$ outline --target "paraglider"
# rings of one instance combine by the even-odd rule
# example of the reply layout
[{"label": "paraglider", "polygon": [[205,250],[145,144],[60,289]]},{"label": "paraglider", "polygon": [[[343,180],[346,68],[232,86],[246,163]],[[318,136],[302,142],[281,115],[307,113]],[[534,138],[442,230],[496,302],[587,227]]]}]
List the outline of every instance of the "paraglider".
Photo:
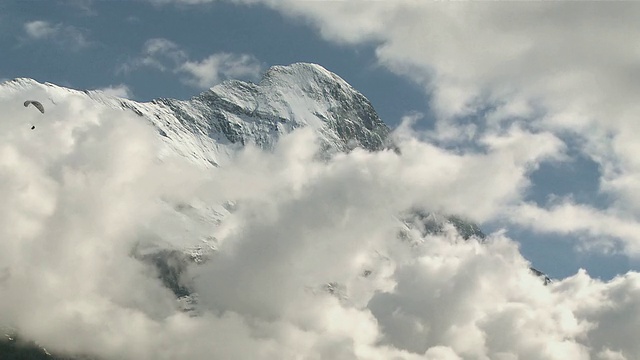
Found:
[{"label": "paraglider", "polygon": [[30,105],[32,105],[37,108],[40,112],[44,114],[45,111],[43,105],[38,101],[32,100],[28,100],[24,102],[24,106],[27,107]]},{"label": "paraglider", "polygon": [[[30,105],[32,105],[36,108],[43,114],[45,113],[44,106],[38,101],[32,100],[28,100],[24,102],[24,106],[27,107]],[[31,125],[31,130],[33,130],[35,129],[35,125]]]}]

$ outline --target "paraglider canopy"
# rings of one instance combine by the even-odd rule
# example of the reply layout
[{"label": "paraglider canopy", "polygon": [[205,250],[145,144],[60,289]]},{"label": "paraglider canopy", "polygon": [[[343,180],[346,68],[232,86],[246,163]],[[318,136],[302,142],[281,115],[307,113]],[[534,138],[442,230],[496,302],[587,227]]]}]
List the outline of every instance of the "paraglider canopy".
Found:
[{"label": "paraglider canopy", "polygon": [[44,114],[45,110],[44,111],[44,107],[40,102],[33,100],[28,100],[24,102],[24,106],[27,107],[30,105],[32,105],[37,108],[40,112]]},{"label": "paraglider canopy", "polygon": [[[24,106],[27,107],[30,105],[32,105],[36,108],[43,114],[45,113],[44,106],[38,101],[32,100],[28,100],[24,102]],[[35,125],[32,125],[31,130],[33,130],[35,129]]]}]

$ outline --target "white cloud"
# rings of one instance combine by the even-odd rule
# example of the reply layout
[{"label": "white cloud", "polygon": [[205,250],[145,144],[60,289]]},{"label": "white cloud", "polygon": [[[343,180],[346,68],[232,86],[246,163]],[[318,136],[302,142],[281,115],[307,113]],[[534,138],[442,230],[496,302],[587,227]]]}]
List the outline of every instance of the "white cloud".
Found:
[{"label": "white cloud", "polygon": [[[618,237],[631,255],[637,253],[636,153],[633,95],[638,93],[631,73],[635,63],[609,68],[604,62],[634,58],[617,34],[625,28],[634,34],[633,13],[606,15],[617,7],[592,13],[566,4],[534,5],[531,15],[508,6],[445,4],[441,6],[402,2],[285,2],[272,5],[313,19],[326,37],[343,42],[380,41],[379,60],[401,74],[410,71],[431,90],[441,118],[435,133],[419,134],[405,125],[397,135],[402,155],[389,151],[374,153],[356,150],[323,163],[313,158],[316,148],[308,130],[288,135],[270,155],[249,147],[238,155],[237,162],[210,173],[173,158],[156,159],[159,143],[153,130],[136,116],[90,104],[78,94],[57,98],[55,106],[47,103],[47,119],[37,112],[25,112],[21,102],[27,93],[0,93],[0,107],[7,120],[0,123],[0,245],[0,326],[9,325],[52,351],[80,353],[112,359],[307,358],[334,359],[634,359],[639,352],[640,275],[632,271],[607,282],[593,279],[584,271],[546,286],[531,274],[514,241],[497,232],[483,244],[453,236],[431,236],[406,228],[404,240],[399,239],[398,213],[413,206],[460,214],[479,220],[502,218],[543,231],[588,234],[596,246],[600,238]],[[220,247],[210,262],[189,269],[185,275],[199,294],[200,315],[192,317],[179,311],[173,294],[162,286],[152,269],[131,256],[132,249],[141,242],[180,248],[192,242],[190,225],[166,201],[184,204],[218,201],[237,199],[237,209],[212,231]],[[562,161],[568,155],[562,139],[569,132],[584,142],[583,150],[603,165],[602,188],[616,196],[617,202],[605,211],[569,202],[551,203],[542,209],[522,202],[529,174],[542,161]],[[179,46],[163,38],[146,43],[143,58],[151,65],[171,72],[190,62],[201,77],[214,76],[206,60],[192,61]],[[489,106],[486,125],[467,128],[458,118]],[[476,148],[439,147],[433,137],[440,134],[451,134],[445,146],[462,137]],[[41,88],[28,97],[49,98]],[[24,125],[38,121],[37,132]]]},{"label": "white cloud", "polygon": [[61,23],[53,24],[47,21],[36,20],[24,24],[24,30],[29,39],[36,40],[50,40],[52,41],[60,46],[68,47],[74,50],[86,47],[90,44],[83,31],[75,27],[69,25],[65,25]]},{"label": "white cloud", "polygon": [[55,34],[58,30],[49,23],[45,21],[31,21],[33,22],[26,23],[24,27],[27,34],[31,37],[37,39],[41,39],[46,38]]},{"label": "white cloud", "polygon": [[161,38],[155,38],[147,41],[144,45],[143,52],[146,54],[151,56],[156,55],[161,55],[166,56],[171,59],[175,61],[182,61],[186,56],[185,52],[181,50],[179,46],[175,43],[167,39]]},{"label": "white cloud", "polygon": [[169,71],[178,74],[183,82],[200,89],[206,89],[228,79],[236,79],[253,80],[257,79],[262,70],[261,64],[254,56],[247,54],[239,54],[223,52],[215,53],[200,61],[191,59],[186,51],[173,41],[163,38],[155,38],[147,41],[143,46],[142,55],[122,65],[118,71],[131,71],[140,67],[152,67],[164,72]]},{"label": "white cloud", "polygon": [[119,70],[127,72],[143,66],[155,68],[161,71],[170,71],[176,67],[181,63],[187,60],[188,56],[177,44],[167,39],[161,38],[154,38],[146,41],[143,47],[141,56],[123,64]]},{"label": "white cloud", "polygon": [[103,88],[98,89],[98,90],[103,92],[108,95],[123,98],[132,98],[132,93],[130,89],[127,85],[123,84],[118,84],[120,85],[114,85]]},{"label": "white cloud", "polygon": [[618,215],[610,210],[600,210],[581,204],[576,204],[567,199],[554,202],[549,208],[543,208],[527,203],[521,204],[510,210],[510,219],[517,224],[525,226],[537,232],[564,234],[575,234],[582,235],[583,239],[579,245],[584,250],[595,250],[607,252],[618,252],[622,250],[631,256],[636,258],[640,256],[640,224],[634,219],[623,213]]},{"label": "white cloud", "polygon": [[94,16],[98,15],[97,9],[96,11],[94,7],[95,0],[71,0],[64,4],[77,11],[85,16]]},{"label": "white cloud", "polygon": [[[285,137],[271,154],[250,147],[238,154],[235,163],[209,171],[172,157],[157,158],[161,145],[156,132],[137,115],[100,106],[80,93],[55,93],[56,103],[45,102],[46,118],[21,106],[24,97],[48,99],[50,89],[41,86],[28,92],[0,91],[0,107],[7,120],[0,124],[0,274],[0,328],[9,326],[53,352],[78,353],[109,359],[192,359],[229,358],[280,359],[310,358],[325,359],[632,359],[640,350],[637,342],[640,275],[633,272],[604,283],[582,272],[547,286],[530,272],[515,242],[496,232],[486,242],[464,241],[453,233],[437,236],[402,227],[397,213],[411,207],[459,211],[481,218],[516,202],[530,165],[561,151],[562,143],[549,133],[532,133],[515,126],[501,135],[486,136],[484,153],[458,154],[419,140],[406,131],[398,139],[402,154],[391,151],[372,153],[357,149],[324,162],[313,157],[318,147],[307,128]],[[236,209],[208,234],[216,237],[218,249],[209,262],[189,268],[184,275],[199,296],[199,316],[180,312],[174,295],[161,284],[152,268],[130,256],[141,243],[180,249],[199,240],[189,232],[198,219],[188,221],[173,205],[219,202],[229,198],[237,200]],[[29,130],[30,122],[38,122],[37,130]],[[494,183],[478,182],[490,176]]]},{"label": "white cloud", "polygon": [[[256,0],[290,17],[306,19],[327,40],[343,44],[373,44],[380,64],[423,85],[438,120],[429,141],[447,147],[457,147],[463,152],[476,152],[485,137],[500,134],[515,124],[534,132],[550,133],[571,143],[581,156],[586,155],[600,165],[600,192],[613,200],[613,206],[600,214],[618,213],[632,224],[640,220],[640,166],[637,155],[640,150],[636,136],[639,130],[640,107],[635,97],[640,91],[636,75],[640,70],[638,49],[631,40],[640,37],[640,26],[636,19],[640,14],[640,5],[633,3],[606,4],[602,3],[516,3],[504,4],[468,3],[431,3],[411,1],[332,2]],[[639,243],[635,236],[621,240],[634,255]],[[589,228],[591,224],[583,217],[581,227]],[[504,208],[504,216],[517,216]]]},{"label": "white cloud", "polygon": [[118,67],[117,72],[130,72],[142,67],[151,67],[163,72],[170,71],[188,58],[187,54],[175,43],[167,39],[161,38],[154,38],[146,41],[141,52],[140,56],[134,58],[122,64]]},{"label": "white cloud", "polygon": [[260,64],[255,57],[246,54],[216,53],[201,61],[188,61],[183,63],[177,70],[188,74],[190,78],[185,81],[201,88],[207,88],[219,83],[226,79],[235,79],[242,78],[257,79],[261,73],[262,69]]}]

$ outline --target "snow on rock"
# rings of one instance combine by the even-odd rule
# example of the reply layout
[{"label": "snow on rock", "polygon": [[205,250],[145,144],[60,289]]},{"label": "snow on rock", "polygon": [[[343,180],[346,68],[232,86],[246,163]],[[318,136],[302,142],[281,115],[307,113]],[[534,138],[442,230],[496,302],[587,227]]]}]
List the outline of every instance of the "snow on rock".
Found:
[{"label": "snow on rock", "polygon": [[317,131],[324,148],[330,152],[343,151],[356,147],[378,151],[386,146],[389,129],[378,116],[368,100],[341,78],[316,64],[297,63],[289,66],[275,66],[269,69],[258,84],[232,80],[224,82],[189,100],[159,99],[143,103],[108,95],[101,91],[80,91],[57,86],[49,83],[42,84],[30,79],[20,78],[0,84],[0,92],[13,92],[36,88],[44,91],[49,100],[45,107],[56,104],[56,100],[71,95],[85,96],[98,103],[109,107],[131,111],[149,121],[157,130],[169,150],[206,167],[222,165],[231,159],[236,151],[249,143],[264,149],[272,149],[279,138],[297,128],[309,126]]},{"label": "snow on rock", "polygon": [[[206,168],[223,166],[232,160],[237,151],[250,144],[267,151],[271,150],[283,135],[303,127],[311,127],[318,136],[323,154],[328,155],[361,147],[371,151],[386,148],[390,130],[378,116],[368,100],[339,76],[315,64],[298,63],[288,66],[275,66],[266,71],[260,82],[254,83],[233,80],[224,82],[188,100],[158,99],[147,102],[139,102],[110,95],[98,90],[77,90],[25,78],[19,78],[0,83],[0,99],[35,99],[43,104],[50,119],[55,118],[56,106],[80,106],[67,101],[74,98],[85,106],[130,112],[144,119],[156,129],[163,145],[158,155],[161,160],[167,155],[178,155]],[[199,263],[206,260],[216,249],[216,241],[212,230],[230,213],[229,204],[174,204],[167,202],[166,206],[175,209],[175,220],[188,224],[188,233],[172,233],[159,228],[168,244],[146,248],[141,244],[138,256],[155,268],[172,290],[179,296],[186,296],[190,290],[180,282],[184,262]],[[172,242],[184,244],[184,237],[191,239],[191,245],[181,249],[173,248]],[[21,100],[15,107],[22,106]]]}]

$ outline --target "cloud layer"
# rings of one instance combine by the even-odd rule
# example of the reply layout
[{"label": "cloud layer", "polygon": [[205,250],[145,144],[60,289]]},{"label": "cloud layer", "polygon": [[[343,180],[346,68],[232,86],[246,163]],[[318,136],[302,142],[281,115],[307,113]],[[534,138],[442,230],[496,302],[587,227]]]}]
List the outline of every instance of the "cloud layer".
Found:
[{"label": "cloud layer", "polygon": [[[313,132],[303,129],[283,138],[272,154],[248,146],[229,166],[206,171],[178,158],[157,156],[162,146],[156,132],[138,116],[98,105],[81,93],[57,93],[45,86],[34,86],[25,91],[4,90],[0,95],[3,118],[0,134],[0,239],[0,325],[13,328],[53,352],[84,354],[112,359],[241,358],[270,359],[316,358],[321,359],[632,359],[640,350],[637,343],[640,276],[632,272],[604,283],[583,272],[548,285],[531,273],[515,242],[499,232],[489,236],[485,243],[463,240],[453,231],[431,236],[397,217],[410,208],[466,214],[480,219],[498,216],[501,209],[518,203],[530,169],[538,162],[562,152],[563,142],[548,133],[533,133],[516,126],[501,135],[484,136],[485,153],[462,154],[419,140],[407,124],[395,133],[401,152],[387,151],[372,153],[357,149],[324,162],[314,157],[318,149]],[[182,312],[173,292],[163,286],[154,268],[138,260],[133,250],[142,246],[179,250],[200,242],[205,235],[214,237],[217,249],[206,263],[190,266],[182,277],[198,295],[197,313]],[[220,225],[211,224],[197,213],[231,198],[236,203]],[[46,114],[21,106],[24,97],[45,99]],[[476,181],[490,174],[495,181],[490,189]],[[186,215],[184,208],[193,208],[197,216]]]}]

